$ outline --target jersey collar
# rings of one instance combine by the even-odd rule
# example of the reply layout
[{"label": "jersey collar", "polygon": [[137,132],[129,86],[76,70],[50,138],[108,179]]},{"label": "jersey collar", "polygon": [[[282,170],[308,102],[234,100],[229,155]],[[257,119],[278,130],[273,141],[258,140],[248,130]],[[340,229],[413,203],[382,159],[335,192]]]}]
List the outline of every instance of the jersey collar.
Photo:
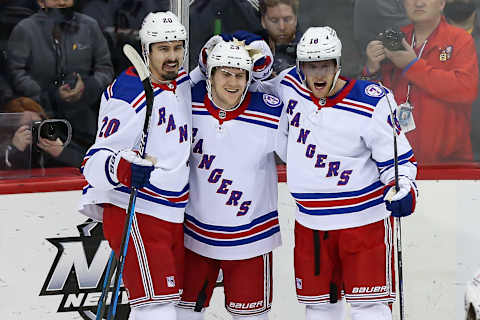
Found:
[{"label": "jersey collar", "polygon": [[212,116],[218,120],[221,125],[225,121],[231,120],[237,117],[241,114],[246,110],[250,103],[251,97],[251,93],[247,92],[246,96],[240,106],[234,110],[229,111],[221,109],[215,106],[213,102],[209,99],[207,93],[204,98],[204,103],[208,111]]},{"label": "jersey collar", "polygon": [[177,85],[177,84],[176,80],[172,80],[167,83],[156,83],[152,81],[152,87],[155,88],[159,88],[163,90],[175,92]]}]

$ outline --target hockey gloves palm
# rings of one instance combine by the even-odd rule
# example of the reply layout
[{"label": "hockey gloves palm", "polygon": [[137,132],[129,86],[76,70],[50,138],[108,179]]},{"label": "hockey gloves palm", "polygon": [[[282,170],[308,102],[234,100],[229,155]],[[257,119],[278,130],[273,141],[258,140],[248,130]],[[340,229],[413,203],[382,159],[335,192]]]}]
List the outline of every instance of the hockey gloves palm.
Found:
[{"label": "hockey gloves palm", "polygon": [[392,216],[397,217],[404,217],[409,215],[413,213],[415,209],[417,194],[417,189],[415,183],[406,177],[403,176],[399,178],[399,189],[398,193],[395,189],[394,181],[388,185],[387,185],[384,191],[384,200],[386,203],[386,208],[390,211]]},{"label": "hockey gloves palm", "polygon": [[111,156],[108,161],[108,170],[111,180],[116,184],[120,183],[128,187],[143,188],[149,181],[151,173],[154,169],[154,165],[151,160],[142,158],[135,152],[131,150],[122,150]]},{"label": "hockey gloves palm", "polygon": [[232,34],[226,34],[216,35],[210,38],[200,51],[198,64],[200,69],[206,78],[208,75],[206,74],[207,66],[206,67],[208,55],[211,51],[219,42],[226,41],[226,42],[235,40],[244,41],[254,63],[252,75],[253,80],[258,81],[265,80],[271,75],[273,64],[273,55],[267,43],[258,35],[245,31],[238,31]]}]

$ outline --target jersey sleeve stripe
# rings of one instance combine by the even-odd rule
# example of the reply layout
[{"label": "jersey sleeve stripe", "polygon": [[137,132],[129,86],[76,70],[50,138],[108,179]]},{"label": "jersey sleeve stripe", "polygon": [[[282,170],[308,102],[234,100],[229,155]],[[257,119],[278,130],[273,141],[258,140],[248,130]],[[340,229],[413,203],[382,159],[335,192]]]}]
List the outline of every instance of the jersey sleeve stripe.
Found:
[{"label": "jersey sleeve stripe", "polygon": [[[412,159],[412,163],[415,163],[416,165],[416,161],[413,155],[413,151],[411,148],[410,150],[403,154],[398,157],[398,161],[405,160],[411,161],[409,160]],[[380,169],[378,170],[382,170],[386,167],[389,166],[394,165],[394,160],[393,158],[386,161],[381,162],[375,161],[377,166]]]},{"label": "jersey sleeve stripe", "polygon": [[180,191],[173,191],[165,190],[161,189],[150,183],[148,183],[146,188],[147,188],[156,193],[163,196],[176,197],[182,197],[189,192],[189,184],[188,184]]},{"label": "jersey sleeve stripe", "polygon": [[[158,204],[160,204],[171,207],[181,208],[185,208],[188,201],[178,202],[172,202],[167,200],[162,197],[153,196],[153,195],[143,192],[145,191],[139,190],[136,196],[144,200]],[[115,188],[115,190],[126,194],[130,194],[130,188],[129,188],[125,186],[123,186]]]},{"label": "jersey sleeve stripe", "polygon": [[[146,101],[144,92],[140,100],[138,100],[133,106],[132,104],[132,108],[135,108],[135,106],[136,105],[140,102],[142,103],[137,107],[136,107],[135,112],[138,113],[146,106]],[[164,91],[165,90],[163,90],[159,88],[155,88],[154,91],[154,97],[155,97],[159,94]]]},{"label": "jersey sleeve stripe", "polygon": [[93,149],[90,149],[85,156],[81,164],[80,169],[81,173],[83,174],[84,167],[89,158],[99,151],[103,150],[108,151],[112,153],[113,153],[113,151],[107,148],[97,148]]}]

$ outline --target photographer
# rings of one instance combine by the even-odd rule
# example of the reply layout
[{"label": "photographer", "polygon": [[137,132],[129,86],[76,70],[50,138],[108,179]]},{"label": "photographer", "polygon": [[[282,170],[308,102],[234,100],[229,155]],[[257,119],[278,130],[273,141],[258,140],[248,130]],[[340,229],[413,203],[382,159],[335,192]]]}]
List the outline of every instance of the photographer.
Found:
[{"label": "photographer", "polygon": [[296,46],[302,34],[298,29],[297,13],[299,8],[299,0],[259,0],[261,19],[262,31],[258,32],[269,45],[274,56],[273,75],[275,75],[287,68],[295,65],[296,61]]},{"label": "photographer", "polygon": [[16,113],[19,117],[11,117],[14,123],[7,123],[4,120],[1,126],[0,157],[0,170],[13,169],[23,169],[53,167],[58,166],[58,161],[54,160],[59,157],[63,150],[63,142],[58,138],[51,140],[42,137],[38,138],[32,132],[32,126],[40,121],[45,120],[47,117],[42,107],[32,99],[25,97],[19,97],[11,100],[3,106],[4,113],[0,115],[2,119],[6,118],[6,113],[11,114]]},{"label": "photographer", "polygon": [[99,97],[104,88],[112,81],[113,71],[107,43],[95,20],[85,15],[73,11],[74,0],[38,0],[41,10],[18,23],[11,33],[8,44],[7,67],[15,92],[18,96],[30,97],[42,106],[49,117],[69,120],[73,128],[73,144],[64,150],[57,159],[63,166],[80,166],[84,153],[95,140]]},{"label": "photographer", "polygon": [[[364,76],[371,78],[381,79],[384,85],[393,90],[399,108],[398,113],[402,126],[415,152],[417,160],[423,165],[430,164],[470,162],[472,158],[470,131],[471,106],[477,95],[478,69],[475,44],[471,36],[466,31],[448,24],[442,14],[446,0],[403,0],[408,18],[412,23],[401,29],[404,35],[395,36],[389,32],[383,34],[382,40],[370,41],[366,48],[367,60]],[[400,48],[394,48],[397,41],[401,44]]]}]

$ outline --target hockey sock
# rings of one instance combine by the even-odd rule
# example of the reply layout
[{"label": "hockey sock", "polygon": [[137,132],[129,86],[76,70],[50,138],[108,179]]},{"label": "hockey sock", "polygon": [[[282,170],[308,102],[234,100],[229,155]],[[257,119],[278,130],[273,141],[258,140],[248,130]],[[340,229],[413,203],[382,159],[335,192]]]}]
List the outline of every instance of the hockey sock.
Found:
[{"label": "hockey sock", "polygon": [[167,303],[165,304],[156,304],[148,306],[144,306],[136,307],[132,308],[130,315],[129,320],[156,320],[160,319],[165,320],[177,320],[176,314],[175,307],[173,303]]},{"label": "hockey sock", "polygon": [[389,304],[378,302],[373,302],[371,303],[352,303],[351,308],[352,320],[392,320],[392,313],[388,305]]},{"label": "hockey sock", "polygon": [[343,300],[341,300],[335,303],[327,303],[315,305],[306,305],[306,320],[343,320],[345,316],[345,304]]},{"label": "hockey sock", "polygon": [[232,315],[233,320],[268,320],[268,312],[266,313],[261,314],[257,315],[245,316]]},{"label": "hockey sock", "polygon": [[177,307],[176,309],[177,319],[178,320],[203,320],[204,318],[204,311],[200,312],[196,312],[192,309],[189,309]]}]

